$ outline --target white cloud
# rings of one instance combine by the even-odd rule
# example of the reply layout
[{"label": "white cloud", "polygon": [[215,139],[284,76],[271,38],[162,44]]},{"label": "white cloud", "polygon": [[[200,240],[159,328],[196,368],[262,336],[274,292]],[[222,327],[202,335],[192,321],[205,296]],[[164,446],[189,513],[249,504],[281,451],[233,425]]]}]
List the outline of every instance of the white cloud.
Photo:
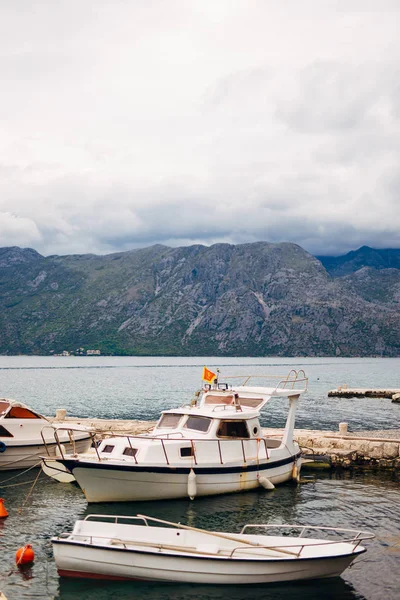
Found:
[{"label": "white cloud", "polygon": [[35,223],[31,220],[26,218],[22,218],[7,212],[0,212],[0,238],[2,247],[9,246],[19,245],[21,239],[25,240],[24,245],[35,245],[42,242],[41,236]]},{"label": "white cloud", "polygon": [[400,124],[398,64],[400,49],[397,27],[400,10],[397,1],[347,1],[289,0],[280,4],[270,0],[148,0],[144,3],[121,0],[43,1],[36,4],[21,2],[0,4],[0,66],[2,70],[2,93],[0,97],[0,202],[2,239],[23,246],[32,245],[41,253],[106,252],[158,243],[180,244],[255,241],[294,241],[314,253],[343,252],[363,244],[400,247],[400,227],[398,162]]}]

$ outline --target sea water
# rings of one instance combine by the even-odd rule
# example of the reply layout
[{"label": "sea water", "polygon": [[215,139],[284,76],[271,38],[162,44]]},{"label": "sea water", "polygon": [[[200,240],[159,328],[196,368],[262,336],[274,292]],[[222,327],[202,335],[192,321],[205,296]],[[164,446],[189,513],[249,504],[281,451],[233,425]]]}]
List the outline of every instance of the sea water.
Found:
[{"label": "sea water", "polygon": [[[396,474],[363,471],[341,472],[317,472],[300,484],[283,484],[270,493],[262,490],[216,497],[140,503],[89,505],[76,485],[58,483],[46,477],[36,469],[22,475],[17,472],[3,472],[0,476],[0,492],[10,516],[0,523],[0,588],[10,600],[36,598],[99,600],[111,598],[162,599],[210,598],[233,599],[363,599],[373,600],[398,598],[400,593],[400,494],[399,479]],[[225,531],[239,531],[245,523],[293,523],[356,528],[372,531],[377,537],[367,544],[368,549],[341,578],[291,584],[232,586],[185,585],[130,582],[122,583],[59,579],[52,556],[50,537],[72,529],[75,520],[91,513],[124,514],[133,515],[140,513],[197,527]],[[296,427],[336,430],[339,422],[348,421],[350,431],[400,428],[400,406],[387,399],[339,399],[326,397],[329,390],[343,384],[353,387],[399,388],[400,359],[274,358],[221,358],[47,357],[0,357],[0,396],[18,399],[44,414],[53,415],[57,408],[66,408],[70,416],[156,420],[161,410],[189,402],[200,385],[203,366],[221,370],[220,380],[229,375],[286,375],[293,368],[303,369],[309,377],[309,392],[301,399]],[[286,415],[285,401],[273,400],[262,420],[264,426],[282,426]],[[23,570],[15,568],[15,550],[26,543],[33,544],[36,556],[33,566]]]}]

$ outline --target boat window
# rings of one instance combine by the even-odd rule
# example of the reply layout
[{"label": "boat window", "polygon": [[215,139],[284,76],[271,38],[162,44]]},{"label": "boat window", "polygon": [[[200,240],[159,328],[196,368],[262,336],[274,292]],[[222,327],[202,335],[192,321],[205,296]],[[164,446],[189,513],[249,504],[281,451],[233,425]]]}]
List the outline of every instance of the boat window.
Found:
[{"label": "boat window", "polygon": [[189,416],[186,422],[183,427],[187,429],[191,429],[197,431],[203,432],[207,432],[210,426],[212,419],[206,417],[194,416]]},{"label": "boat window", "polygon": [[217,437],[240,438],[249,438],[250,436],[245,421],[233,420],[228,420],[224,421],[221,421],[217,431]]},{"label": "boat window", "polygon": [[8,402],[0,401],[0,414],[3,414],[9,408],[10,404]]},{"label": "boat window", "polygon": [[205,398],[204,403],[206,405],[228,405],[233,404],[234,399],[232,394],[227,395],[225,394],[207,394]]},{"label": "boat window", "polygon": [[14,406],[13,405],[11,409],[8,413],[5,417],[5,418],[28,419],[41,419],[41,417],[35,413],[28,409],[24,407]]},{"label": "boat window", "polygon": [[264,400],[263,398],[251,398],[243,397],[239,396],[239,402],[242,407],[256,408],[262,404]]},{"label": "boat window", "polygon": [[115,446],[113,445],[105,445],[101,452],[110,453],[114,450]]},{"label": "boat window", "polygon": [[14,437],[13,435],[2,426],[0,426],[0,438],[3,437]]},{"label": "boat window", "polygon": [[156,428],[176,428],[178,425],[181,419],[182,415],[180,414],[176,414],[166,413],[168,414],[163,414],[159,423]]},{"label": "boat window", "polygon": [[184,447],[181,447],[180,450],[180,454],[182,458],[186,457],[190,457],[194,456],[194,451],[192,446],[188,446]]},{"label": "boat window", "polygon": [[135,457],[138,451],[138,449],[137,448],[127,447],[126,447],[123,452],[123,455]]}]

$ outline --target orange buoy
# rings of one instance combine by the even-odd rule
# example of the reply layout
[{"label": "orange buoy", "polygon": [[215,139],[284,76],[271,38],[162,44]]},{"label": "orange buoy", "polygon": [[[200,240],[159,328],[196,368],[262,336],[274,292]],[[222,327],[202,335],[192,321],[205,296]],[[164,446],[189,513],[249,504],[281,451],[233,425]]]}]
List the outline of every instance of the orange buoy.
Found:
[{"label": "orange buoy", "polygon": [[23,547],[19,548],[16,552],[16,564],[19,565],[24,565],[32,563],[34,560],[34,552],[31,545],[29,544],[28,544]]},{"label": "orange buoy", "polygon": [[0,498],[0,519],[2,518],[6,518],[8,515],[8,513],[4,505],[4,501],[3,498]]}]

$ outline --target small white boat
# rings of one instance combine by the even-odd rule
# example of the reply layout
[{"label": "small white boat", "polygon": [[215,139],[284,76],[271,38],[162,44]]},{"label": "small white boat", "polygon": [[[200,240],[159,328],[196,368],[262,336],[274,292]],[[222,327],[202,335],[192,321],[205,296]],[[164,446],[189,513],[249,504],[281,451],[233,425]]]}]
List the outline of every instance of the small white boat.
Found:
[{"label": "small white boat", "polygon": [[[156,581],[219,584],[246,584],[279,582],[339,576],[355,559],[366,550],[360,543],[364,540],[374,538],[373,534],[349,529],[292,525],[246,525],[239,534],[208,531],[141,515],[134,517],[99,515],[89,515],[85,519],[76,522],[72,533],[68,533],[52,538],[53,550],[59,575],[67,577],[108,579],[136,579]],[[313,536],[328,532],[334,539],[323,537],[304,537],[306,531],[311,531]],[[265,535],[268,529],[286,531],[286,535]],[[148,521],[156,522],[163,526],[149,526]],[[253,533],[258,530],[264,533]]]},{"label": "small white boat", "polygon": [[64,425],[53,424],[45,417],[37,413],[23,403],[3,398],[0,402],[0,471],[6,470],[23,469],[36,465],[40,465],[41,458],[44,454],[48,456],[56,456],[59,451],[60,444],[64,447],[66,451],[77,453],[86,451],[91,446],[92,440],[90,430],[86,427],[75,425],[71,428]]},{"label": "small white boat", "polygon": [[[69,455],[60,449],[61,456],[54,461],[74,476],[89,502],[117,502],[165,499],[211,495],[243,491],[262,487],[272,490],[275,485],[299,477],[301,465],[301,451],[293,436],[297,403],[300,395],[306,391],[308,381],[303,371],[291,371],[284,379],[278,378],[275,386],[254,385],[252,376],[233,378],[238,382],[229,383],[227,377],[222,384],[217,375],[212,384],[206,384],[191,403],[176,409],[165,410],[153,431],[147,435],[128,436],[124,435],[105,438],[95,450],[95,455]],[[285,428],[281,438],[264,435],[259,420],[261,410],[272,398],[280,398],[289,404]]]}]

